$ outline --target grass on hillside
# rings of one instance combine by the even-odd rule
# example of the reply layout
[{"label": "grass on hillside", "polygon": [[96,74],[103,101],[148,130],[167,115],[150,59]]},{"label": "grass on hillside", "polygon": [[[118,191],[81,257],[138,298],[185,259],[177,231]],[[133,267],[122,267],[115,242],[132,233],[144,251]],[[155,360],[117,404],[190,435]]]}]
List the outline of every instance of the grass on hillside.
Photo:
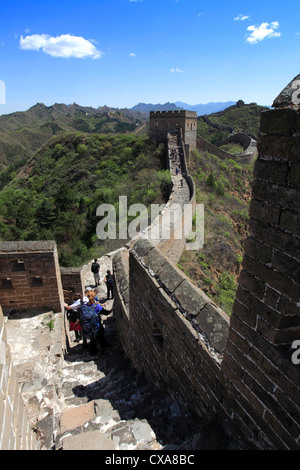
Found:
[{"label": "grass on hillside", "polygon": [[189,171],[193,177],[196,187],[197,203],[204,204],[204,222],[205,228],[203,249],[196,251],[184,251],[178,265],[193,282],[210,296],[217,305],[230,315],[237,287],[236,281],[241,269],[241,263],[243,256],[243,243],[248,234],[248,206],[250,201],[252,176],[254,163],[246,164],[238,163],[231,159],[223,160],[207,152],[200,152],[196,150],[191,152]]}]

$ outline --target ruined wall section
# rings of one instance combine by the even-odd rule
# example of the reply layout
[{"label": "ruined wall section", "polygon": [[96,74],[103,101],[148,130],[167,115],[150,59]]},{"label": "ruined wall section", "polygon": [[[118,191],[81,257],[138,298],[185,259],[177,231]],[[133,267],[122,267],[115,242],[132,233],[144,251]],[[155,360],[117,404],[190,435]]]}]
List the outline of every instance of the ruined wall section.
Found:
[{"label": "ruined wall section", "polygon": [[254,179],[250,209],[250,229],[252,234],[246,242],[243,266],[232,314],[228,344],[221,369],[228,378],[228,389],[233,397],[227,396],[222,405],[225,412],[240,427],[251,442],[263,448],[272,449],[300,449],[300,366],[292,362],[292,342],[300,339],[300,153],[300,110],[287,107],[263,112],[261,118],[261,138],[258,146],[259,156],[255,164]]},{"label": "ruined wall section", "polygon": [[237,161],[246,162],[250,162],[254,160],[257,156],[257,145],[255,139],[250,139],[249,145],[247,149],[243,153],[239,154],[232,154],[218,147],[207,141],[199,136],[197,136],[197,149],[201,151],[206,151],[211,153],[217,156],[222,159],[233,159]]},{"label": "ruined wall section", "polygon": [[0,242],[0,304],[3,309],[39,309],[44,306],[56,312],[60,312],[64,310],[63,303],[63,296],[61,278],[56,243],[52,241],[31,241],[26,242]]},{"label": "ruined wall section", "polygon": [[76,294],[83,295],[85,287],[84,283],[83,268],[65,267],[60,268],[61,279],[64,297],[65,302],[69,304],[73,301]]},{"label": "ruined wall section", "polygon": [[6,327],[1,306],[0,309],[0,450],[34,450],[38,449],[36,435],[31,428],[30,422],[20,388],[13,363],[10,348],[7,339]]}]

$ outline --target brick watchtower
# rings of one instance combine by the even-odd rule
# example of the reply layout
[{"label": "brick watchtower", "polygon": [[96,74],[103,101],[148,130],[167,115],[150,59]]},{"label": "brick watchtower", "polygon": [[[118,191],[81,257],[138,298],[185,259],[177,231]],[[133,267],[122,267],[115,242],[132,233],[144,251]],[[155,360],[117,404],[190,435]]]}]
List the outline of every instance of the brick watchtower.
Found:
[{"label": "brick watchtower", "polygon": [[150,112],[149,135],[150,139],[155,142],[165,142],[168,133],[172,133],[175,132],[181,128],[184,141],[189,148],[191,150],[196,148],[197,126],[197,113],[193,111],[181,110],[183,111],[154,111]]}]

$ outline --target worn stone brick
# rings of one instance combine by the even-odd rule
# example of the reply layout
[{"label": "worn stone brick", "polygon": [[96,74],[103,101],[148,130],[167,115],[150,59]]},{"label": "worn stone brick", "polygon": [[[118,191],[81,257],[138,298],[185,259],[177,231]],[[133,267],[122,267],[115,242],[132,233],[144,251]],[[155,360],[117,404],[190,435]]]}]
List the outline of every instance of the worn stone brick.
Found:
[{"label": "worn stone brick", "polygon": [[244,245],[244,249],[247,253],[250,256],[256,258],[260,260],[260,262],[266,263],[266,264],[270,262],[272,257],[272,249],[267,245],[257,240],[252,236],[249,236],[245,241]]},{"label": "worn stone brick", "polygon": [[295,210],[300,210],[300,204],[299,191],[296,189],[275,184],[268,183],[264,181],[254,180],[252,187],[252,198],[262,201],[266,201],[272,204],[277,205],[284,208],[289,208]]},{"label": "worn stone brick", "polygon": [[298,135],[294,137],[283,136],[279,136],[261,135],[260,139],[258,143],[258,151],[259,155],[269,157],[283,159],[281,160],[299,161],[299,154],[298,150],[300,145],[300,138]]},{"label": "worn stone brick", "polygon": [[268,133],[283,134],[292,134],[300,131],[299,111],[295,109],[289,108],[285,108],[281,109],[277,109],[265,111],[261,113],[260,129],[261,133],[270,134]]},{"label": "worn stone brick", "polygon": [[292,162],[291,167],[290,176],[291,184],[292,186],[297,188],[300,189],[300,162]]},{"label": "worn stone brick", "polygon": [[293,327],[284,329],[280,329],[280,330],[275,332],[275,337],[274,335],[275,343],[278,344],[285,344],[290,345],[295,340],[299,340],[300,338],[300,324],[297,325]]},{"label": "worn stone brick", "polygon": [[291,282],[291,280],[281,273],[274,270],[270,267],[252,259],[245,254],[243,261],[243,265],[245,270],[252,274],[256,276],[275,290],[279,291],[279,292],[297,302],[299,295],[298,284]]},{"label": "worn stone brick", "polygon": [[285,252],[294,256],[294,254],[300,252],[300,237],[295,237],[292,233],[288,233],[281,229],[272,227],[272,226],[261,221],[257,221],[251,218],[250,223],[250,229],[254,237],[258,240],[269,245],[269,246]]},{"label": "worn stone brick", "polygon": [[255,295],[261,299],[263,298],[265,290],[265,284],[263,280],[256,278],[252,273],[252,275],[244,269],[243,269],[240,274],[238,281],[239,285],[240,285],[245,289],[249,291],[254,293]]},{"label": "worn stone brick", "polygon": [[181,272],[173,267],[170,263],[165,263],[159,268],[158,273],[157,273],[161,282],[165,285],[169,292],[173,293],[174,291],[185,278],[185,277],[182,272]]},{"label": "worn stone brick", "polygon": [[244,296],[243,295],[244,290],[242,290],[240,286],[239,286],[237,290],[237,294],[233,305],[232,312],[236,315],[238,316],[244,321],[251,327],[254,328],[256,324],[256,314],[255,310],[247,308],[240,300],[241,299],[245,301],[246,300]]},{"label": "worn stone brick", "polygon": [[250,205],[249,209],[249,213],[250,217],[256,220],[265,222],[269,223],[274,226],[280,225],[279,224],[281,212],[281,207],[275,205],[267,201],[260,201],[256,199],[252,199]]},{"label": "worn stone brick", "polygon": [[[300,278],[300,259],[298,260],[291,256],[285,253],[279,251],[275,251],[272,262],[273,268],[279,271],[284,275],[290,278],[296,280],[294,281],[299,282]],[[299,286],[299,293],[300,291],[300,284]],[[294,254],[297,255],[297,253]]]},{"label": "worn stone brick", "polygon": [[260,156],[255,163],[253,177],[259,179],[273,183],[277,184],[286,185],[288,172],[289,172],[289,167],[288,162],[265,160]]},{"label": "worn stone brick", "polygon": [[296,213],[289,210],[283,210],[280,220],[280,227],[283,229],[295,234],[300,234],[300,213]]},{"label": "worn stone brick", "polygon": [[228,336],[228,330],[229,322],[228,317],[226,318],[214,304],[208,303],[195,318],[195,323],[200,329],[200,331],[206,335],[212,347],[219,352],[223,352],[225,348]]},{"label": "worn stone brick", "polygon": [[201,309],[208,303],[210,303],[210,298],[205,294],[201,292],[188,281],[185,280],[175,289],[174,294],[175,298],[177,299],[181,306],[189,315],[194,316],[198,315]]}]

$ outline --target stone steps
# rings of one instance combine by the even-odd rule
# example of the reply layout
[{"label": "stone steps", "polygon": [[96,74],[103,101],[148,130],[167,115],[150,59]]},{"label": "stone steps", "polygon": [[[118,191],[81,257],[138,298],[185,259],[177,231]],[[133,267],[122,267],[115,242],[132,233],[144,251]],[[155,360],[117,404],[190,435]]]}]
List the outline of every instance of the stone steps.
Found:
[{"label": "stone steps", "polygon": [[[56,412],[54,418],[55,426],[52,449],[59,450],[158,450],[170,445],[177,447],[186,441],[186,435],[178,432],[179,422],[184,422],[184,414],[168,395],[164,395],[147,382],[145,377],[132,368],[123,351],[119,349],[115,325],[114,312],[103,318],[103,322],[109,347],[95,356],[90,356],[88,349],[83,349],[81,343],[72,342],[62,364],[60,378],[57,384],[57,399]],[[106,256],[100,259],[101,273],[105,273],[107,269],[111,269],[111,256]],[[91,285],[91,276],[87,267],[86,272],[85,285]],[[105,297],[105,287],[102,282],[99,289],[99,297]],[[74,339],[72,331],[70,337]]]}]

